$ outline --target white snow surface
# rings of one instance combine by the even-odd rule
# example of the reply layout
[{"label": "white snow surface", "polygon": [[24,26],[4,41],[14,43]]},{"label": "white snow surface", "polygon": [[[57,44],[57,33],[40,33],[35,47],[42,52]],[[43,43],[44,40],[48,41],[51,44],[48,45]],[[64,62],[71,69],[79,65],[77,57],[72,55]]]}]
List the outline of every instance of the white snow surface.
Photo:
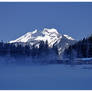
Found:
[{"label": "white snow surface", "polygon": [[[73,38],[67,35],[63,35],[63,36],[56,30],[58,29],[53,28],[51,29],[45,28],[41,31],[38,31],[37,29],[32,32],[29,32],[25,34],[17,39],[12,41],[10,41],[10,43],[21,42],[27,42],[31,44],[31,45],[36,44],[38,46],[39,45],[39,41],[41,41],[41,40],[45,42],[47,39],[48,43],[48,44],[51,48],[53,45],[53,44],[57,43],[55,42],[59,43],[61,39],[65,38],[68,40],[72,40],[70,41],[75,40]],[[62,38],[62,37],[63,37],[64,38]]]},{"label": "white snow surface", "polygon": [[73,38],[65,34],[64,35],[67,39],[74,40]]}]

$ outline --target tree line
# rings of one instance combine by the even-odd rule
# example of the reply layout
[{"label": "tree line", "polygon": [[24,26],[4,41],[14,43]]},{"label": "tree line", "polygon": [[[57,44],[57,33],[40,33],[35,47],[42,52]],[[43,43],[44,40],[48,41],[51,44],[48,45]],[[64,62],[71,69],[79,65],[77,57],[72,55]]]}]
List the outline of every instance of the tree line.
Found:
[{"label": "tree line", "polygon": [[35,57],[39,57],[43,55],[48,55],[52,53],[50,52],[55,52],[53,53],[58,54],[58,51],[56,47],[54,45],[51,49],[48,45],[48,41],[44,42],[45,41],[40,41],[39,43],[39,47],[38,47],[34,45],[31,46],[30,44],[25,44],[25,45],[18,43],[8,43],[0,42],[0,56],[5,56],[9,55],[13,57],[20,57],[24,56],[22,57],[26,56],[34,58]]},{"label": "tree line", "polygon": [[92,35],[86,38],[84,38],[73,45],[70,45],[69,48],[65,49],[64,53],[64,57],[67,58],[71,58],[69,59],[77,57],[75,58],[88,58],[92,57]]}]

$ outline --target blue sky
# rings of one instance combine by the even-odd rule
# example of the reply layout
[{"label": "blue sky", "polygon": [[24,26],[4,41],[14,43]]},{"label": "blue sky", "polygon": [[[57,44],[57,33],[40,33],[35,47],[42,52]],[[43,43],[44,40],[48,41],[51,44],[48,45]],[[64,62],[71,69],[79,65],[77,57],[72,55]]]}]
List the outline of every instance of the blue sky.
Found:
[{"label": "blue sky", "polygon": [[44,28],[55,28],[61,33],[69,35],[78,40],[91,34],[92,32],[92,3],[60,3],[53,2],[43,3],[39,2],[33,3],[32,2],[28,3],[19,3],[15,2],[17,3],[0,3],[0,40],[8,41],[16,39],[18,37],[19,37],[27,32],[32,31],[35,29],[42,30]]}]

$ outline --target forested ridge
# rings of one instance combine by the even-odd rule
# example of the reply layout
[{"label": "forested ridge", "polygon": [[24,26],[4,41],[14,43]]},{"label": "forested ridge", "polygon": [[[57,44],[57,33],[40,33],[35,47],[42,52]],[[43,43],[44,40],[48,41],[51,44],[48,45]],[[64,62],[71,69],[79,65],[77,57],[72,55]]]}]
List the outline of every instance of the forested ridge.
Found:
[{"label": "forested ridge", "polygon": [[40,41],[39,43],[39,47],[34,46],[36,45],[30,46],[30,44],[26,44],[25,42],[25,45],[18,43],[8,43],[0,42],[0,56],[5,56],[9,55],[14,57],[15,56],[19,57],[22,56],[28,56],[33,57],[38,56],[38,57],[44,54],[45,55],[46,54],[47,55],[51,53],[52,52],[58,54],[58,52],[57,47],[53,46],[51,49],[48,45],[48,41],[44,42],[45,41]]},{"label": "forested ridge", "polygon": [[84,38],[73,45],[69,46],[64,52],[64,57],[69,58],[88,58],[92,57],[92,35],[86,38]]}]

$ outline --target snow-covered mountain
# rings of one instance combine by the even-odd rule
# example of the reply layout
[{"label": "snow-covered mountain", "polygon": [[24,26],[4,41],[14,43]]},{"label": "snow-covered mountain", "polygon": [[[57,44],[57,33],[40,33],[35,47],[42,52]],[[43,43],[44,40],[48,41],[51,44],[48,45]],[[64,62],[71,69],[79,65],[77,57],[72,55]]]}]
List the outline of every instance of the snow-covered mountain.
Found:
[{"label": "snow-covered mountain", "polygon": [[39,47],[39,42],[42,41],[46,42],[47,39],[48,42],[49,47],[51,47],[54,45],[59,47],[57,48],[61,49],[60,50],[65,48],[65,47],[74,43],[75,41],[73,38],[67,35],[60,34],[57,30],[53,28],[51,29],[44,28],[43,31],[34,30],[33,32],[29,32],[25,34],[17,39],[9,42],[12,43],[29,43],[30,45],[34,45]]},{"label": "snow-covered mountain", "polygon": [[73,44],[77,41],[75,40],[69,36],[67,35],[62,35],[60,39],[57,40],[54,44],[54,46],[57,46],[59,55],[66,49],[64,48],[68,48],[70,44],[71,46]]}]

